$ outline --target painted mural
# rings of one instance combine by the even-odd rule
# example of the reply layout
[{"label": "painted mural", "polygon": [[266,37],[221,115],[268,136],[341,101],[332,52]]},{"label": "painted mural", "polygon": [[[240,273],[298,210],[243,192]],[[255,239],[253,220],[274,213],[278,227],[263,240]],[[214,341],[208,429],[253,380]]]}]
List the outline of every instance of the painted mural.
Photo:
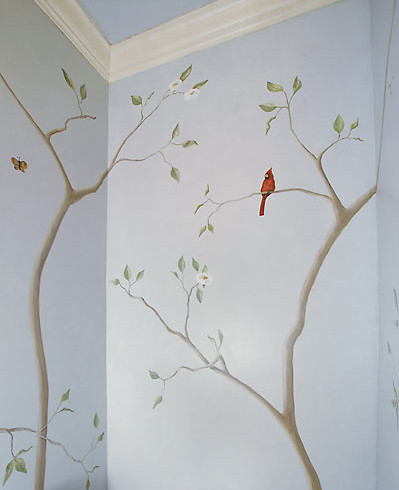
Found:
[{"label": "painted mural", "polygon": [[[283,429],[299,460],[309,489],[323,490],[323,478],[310,457],[307,443],[303,439],[296,415],[297,403],[295,393],[295,348],[306,327],[306,316],[309,299],[317,283],[318,276],[328,255],[341,235],[376,193],[383,138],[381,137],[378,167],[375,184],[365,190],[350,204],[339,194],[325,168],[325,158],[337,145],[362,144],[361,123],[355,114],[349,123],[339,114],[329,123],[334,134],[329,144],[320,150],[304,142],[298,134],[294,118],[293,101],[306,90],[299,76],[294,76],[289,88],[279,83],[268,81],[266,85],[268,99],[260,102],[258,109],[266,113],[265,132],[267,137],[279,115],[285,113],[288,117],[287,131],[298,145],[298,151],[305,154],[316,170],[326,192],[318,192],[306,187],[279,187],[279,177],[271,162],[265,163],[264,174],[259,176],[259,189],[245,196],[238,193],[227,199],[218,197],[211,181],[193,204],[193,214],[202,217],[203,223],[198,232],[198,238],[218,236],[213,217],[226,213],[246,200],[258,200],[259,220],[268,220],[268,205],[271,200],[283,199],[287,193],[304,194],[317,203],[323,201],[329,205],[334,217],[332,225],[320,247],[307,274],[299,297],[296,320],[284,345],[283,408],[279,408],[257,388],[248,383],[228,365],[224,352],[228,337],[217,325],[208,325],[200,333],[213,349],[213,356],[209,356],[195,339],[191,330],[192,304],[195,301],[206,309],[206,296],[212,294],[212,282],[218,278],[213,276],[212,267],[190,254],[179,256],[171,272],[185,299],[182,327],[170,322],[165,314],[144,295],[136,292],[136,286],[145,279],[145,270],[140,267],[127,265],[112,282],[127,297],[150,312],[164,331],[197,357],[199,363],[192,365],[179,362],[171,373],[161,373],[157,366],[148,366],[148,378],[159,387],[158,397],[151,401],[152,409],[157,411],[165,402],[169,386],[185,374],[192,375],[208,371],[231,383],[258,402]],[[180,183],[182,170],[174,163],[176,151],[197,147],[198,143],[192,136],[182,137],[179,123],[173,126],[164,141],[151,152],[142,156],[131,156],[126,147],[142,127],[146,125],[164,104],[177,96],[189,101],[197,97],[208,81],[204,80],[191,84],[193,66],[189,65],[162,93],[149,92],[146,96],[132,94],[129,101],[137,115],[137,122],[122,139],[106,170],[88,187],[74,188],[53,140],[66,132],[75,120],[94,120],[94,116],[85,113],[84,104],[89,92],[85,84],[76,85],[73,77],[63,69],[62,75],[69,90],[76,101],[76,114],[66,118],[61,126],[47,130],[42,128],[12,88],[12,83],[1,73],[1,82],[16,105],[25,115],[52,156],[64,182],[63,197],[44,240],[32,274],[30,289],[30,315],[37,367],[40,415],[37,427],[0,427],[0,433],[9,438],[10,458],[5,464],[3,486],[11,478],[22,477],[16,473],[35,472],[34,490],[45,490],[46,456],[49,445],[59,449],[80,468],[83,474],[82,489],[95,488],[93,475],[99,466],[87,464],[87,459],[105,439],[98,413],[93,414],[91,425],[92,436],[85,455],[74,455],[69,451],[67,442],[55,440],[49,435],[52,420],[73,413],[72,394],[69,389],[60,396],[58,406],[49,408],[49,378],[41,324],[40,291],[42,275],[59,230],[70,208],[88,196],[95,194],[106,181],[111,171],[121,164],[141,163],[156,158],[175,182]],[[26,173],[32,171],[29,155],[10,155],[9,166],[10,172]],[[22,432],[31,434],[36,440],[35,445],[20,447],[17,435]],[[24,454],[36,450],[36,465],[34,469],[26,466]],[[398,424],[398,385],[393,381],[394,396],[392,403]],[[399,314],[397,294],[394,289],[394,297]],[[387,67],[389,62],[390,44],[388,48]],[[387,90],[387,82],[385,78],[385,95]]]},{"label": "painted mural", "polygon": [[[90,490],[93,474],[99,465],[88,466],[87,459],[103,441],[105,433],[100,429],[100,418],[98,413],[94,413],[92,423],[94,431],[90,444],[84,455],[80,456],[73,455],[67,448],[67,444],[53,439],[48,433],[55,417],[74,412],[70,404],[70,388],[62,394],[58,404],[53,412],[49,412],[49,379],[41,325],[40,294],[41,279],[46,262],[64,218],[71,207],[86,197],[97,192],[113,169],[120,163],[143,162],[157,155],[169,170],[170,175],[176,182],[180,182],[180,171],[169,160],[165,153],[168,149],[176,147],[187,148],[197,145],[196,141],[189,139],[179,142],[180,131],[179,124],[174,128],[168,142],[150,154],[139,158],[131,158],[123,154],[126,145],[136,133],[158,110],[170,98],[181,95],[186,101],[196,97],[208,80],[203,80],[182,91],[180,87],[189,76],[193,66],[189,66],[167,89],[159,98],[152,91],[146,98],[136,95],[131,96],[132,107],[138,107],[140,111],[139,122],[125,135],[108,167],[91,186],[83,188],[74,188],[54,143],[54,137],[67,131],[70,124],[77,120],[95,120],[95,117],[84,112],[84,103],[88,96],[86,84],[76,86],[71,76],[62,68],[62,74],[66,83],[76,100],[76,115],[66,118],[62,126],[47,131],[41,128],[1,72],[0,79],[9,94],[31,123],[47,148],[52,155],[64,182],[64,191],[63,198],[44,240],[32,274],[30,289],[30,309],[31,327],[34,341],[39,391],[39,422],[37,428],[25,427],[0,427],[0,433],[8,435],[10,440],[10,460],[6,465],[3,481],[3,486],[16,473],[27,473],[28,469],[23,455],[34,449],[33,445],[20,449],[17,439],[18,433],[24,432],[36,435],[36,464],[34,472],[34,490],[41,490],[45,489],[46,457],[48,445],[57,446],[66,456],[80,467],[85,476],[85,489]],[[29,158],[15,155],[10,157],[10,170],[24,173],[30,171]],[[137,280],[142,278],[139,272]]]}]

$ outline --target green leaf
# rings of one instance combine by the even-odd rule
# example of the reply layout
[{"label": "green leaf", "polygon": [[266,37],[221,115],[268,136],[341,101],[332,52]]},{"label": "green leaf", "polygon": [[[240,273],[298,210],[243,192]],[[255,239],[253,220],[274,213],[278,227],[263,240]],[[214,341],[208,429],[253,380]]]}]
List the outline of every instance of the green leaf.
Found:
[{"label": "green leaf", "polygon": [[150,101],[150,100],[153,96],[155,93],[156,92],[152,91],[149,96],[148,96],[146,100],[147,102]]},{"label": "green leaf", "polygon": [[68,400],[70,395],[70,389],[68,389],[62,396],[60,400],[60,403],[62,403]]},{"label": "green leaf", "polygon": [[151,379],[156,380],[156,379],[160,379],[159,375],[154,371],[150,370],[149,372]]},{"label": "green leaf", "polygon": [[197,287],[196,296],[196,297],[199,303],[202,303],[203,297],[203,290],[198,288]]},{"label": "green leaf", "polygon": [[199,263],[194,259],[196,258],[192,258],[192,266],[194,269],[195,270],[198,272],[199,270]]},{"label": "green leaf", "polygon": [[28,453],[33,447],[32,445],[30,446],[26,449],[24,449],[20,450],[17,454],[17,457],[22,454],[24,453]]},{"label": "green leaf", "polygon": [[357,138],[352,138],[357,141],[364,142],[364,140],[360,138],[356,137]]},{"label": "green leaf", "polygon": [[359,116],[351,125],[351,130],[356,129],[358,127],[359,123]]},{"label": "green leaf", "polygon": [[172,140],[179,136],[180,132],[179,126],[179,122],[175,127],[172,133]]},{"label": "green leaf", "polygon": [[202,226],[199,233],[199,237],[201,237],[204,232],[205,232],[207,228],[205,224],[204,226]]},{"label": "green leaf", "polygon": [[59,413],[64,412],[69,412],[73,413],[75,411],[69,408],[65,407],[63,408],[59,411]]},{"label": "green leaf", "polygon": [[14,459],[7,464],[5,473],[3,481],[3,487],[11,475],[15,467],[15,461]]},{"label": "green leaf", "polygon": [[143,278],[145,270],[141,270],[143,271],[139,271],[136,276],[136,281],[138,281]]},{"label": "green leaf", "polygon": [[208,269],[206,265],[204,265],[202,271],[202,273],[207,273],[208,271]]},{"label": "green leaf", "polygon": [[277,107],[274,103],[270,102],[264,104],[260,104],[259,106],[262,110],[266,112],[270,112],[274,111]]},{"label": "green leaf", "polygon": [[133,105],[138,106],[138,105],[142,105],[142,97],[138,95],[132,95],[131,98]]},{"label": "green leaf", "polygon": [[182,144],[182,145],[183,148],[187,148],[195,145],[199,145],[198,144],[195,140],[188,140],[186,141]]},{"label": "green leaf", "polygon": [[195,209],[194,212],[195,215],[199,209],[205,204],[203,203],[199,204],[198,204]]},{"label": "green leaf", "polygon": [[95,470],[100,468],[100,466],[96,465],[94,466],[93,466],[91,470],[88,471],[89,474],[92,474]]},{"label": "green leaf", "polygon": [[222,332],[219,328],[218,333],[220,345],[221,346],[223,342],[223,339],[224,337]]},{"label": "green leaf", "polygon": [[281,85],[273,83],[268,81],[267,84],[267,89],[271,92],[279,92],[283,91],[283,87]]},{"label": "green leaf", "polygon": [[120,283],[119,279],[115,279],[111,280],[111,282],[112,284],[117,286],[117,285],[121,284]]},{"label": "green leaf", "polygon": [[340,135],[342,132],[344,128],[344,121],[341,115],[339,114],[336,118],[333,124],[333,129]]},{"label": "green leaf", "polygon": [[208,223],[208,230],[213,233],[214,233],[214,228],[212,224],[210,223]]},{"label": "green leaf", "polygon": [[297,91],[301,89],[302,85],[302,83],[300,79],[296,76],[293,83],[293,95],[295,95]]},{"label": "green leaf", "polygon": [[84,84],[80,86],[80,93],[81,99],[82,101],[86,99],[87,97],[87,89],[85,84]]},{"label": "green leaf", "polygon": [[209,80],[205,80],[196,84],[191,88],[195,89],[198,89],[205,85],[208,81]]},{"label": "green leaf", "polygon": [[104,437],[104,432],[103,432],[98,436],[97,441],[98,442],[102,442]]},{"label": "green leaf", "polygon": [[184,81],[185,80],[187,79],[190,74],[192,70],[192,65],[191,65],[185,70],[184,70],[180,76],[180,80]]},{"label": "green leaf", "polygon": [[89,490],[90,486],[90,480],[88,477],[86,484],[86,490]]},{"label": "green leaf", "polygon": [[266,133],[265,131],[266,135],[267,135],[271,127],[271,124],[270,123],[278,117],[276,116],[274,116],[269,119],[268,120],[266,124]]},{"label": "green leaf", "polygon": [[210,190],[210,187],[208,183],[205,191],[205,197],[209,194]]},{"label": "green leaf", "polygon": [[181,256],[178,262],[178,267],[181,272],[183,272],[185,269],[185,265],[186,267],[185,261],[183,256]]},{"label": "green leaf", "polygon": [[179,276],[177,272],[173,271],[170,272],[173,274],[178,280],[179,278]]},{"label": "green leaf", "polygon": [[180,174],[179,170],[175,167],[172,167],[170,173],[171,177],[179,183],[180,181]]},{"label": "green leaf", "polygon": [[162,403],[163,399],[162,395],[158,397],[157,397],[154,402],[153,407],[154,410],[157,406],[158,405],[161,403]]},{"label": "green leaf", "polygon": [[18,472],[27,473],[27,472],[26,464],[23,458],[15,458],[15,470]]},{"label": "green leaf", "polygon": [[127,264],[124,269],[124,272],[123,273],[126,280],[130,281],[131,277],[131,270]]},{"label": "green leaf", "polygon": [[95,428],[98,428],[99,422],[99,417],[96,411],[93,421],[93,424]]},{"label": "green leaf", "polygon": [[267,90],[270,92],[283,92],[284,90],[282,86],[277,83],[267,82]]},{"label": "green leaf", "polygon": [[62,68],[63,75],[65,79],[65,80],[69,86],[72,90],[75,90],[75,88],[74,84],[72,80],[66,71]]}]

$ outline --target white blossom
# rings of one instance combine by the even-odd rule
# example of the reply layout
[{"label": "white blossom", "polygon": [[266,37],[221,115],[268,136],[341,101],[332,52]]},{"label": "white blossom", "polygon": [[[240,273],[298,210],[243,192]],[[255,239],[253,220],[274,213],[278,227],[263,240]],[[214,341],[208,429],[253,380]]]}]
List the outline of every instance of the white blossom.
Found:
[{"label": "white blossom", "polygon": [[198,283],[204,286],[211,284],[213,280],[213,277],[206,272],[202,272],[202,273],[197,274],[196,278]]},{"label": "white blossom", "polygon": [[184,99],[187,101],[191,100],[195,98],[199,95],[200,91],[201,90],[193,88],[188,91],[184,93]]},{"label": "white blossom", "polygon": [[182,82],[180,79],[176,79],[176,80],[170,83],[168,87],[170,91],[174,92],[179,88],[182,83]]}]

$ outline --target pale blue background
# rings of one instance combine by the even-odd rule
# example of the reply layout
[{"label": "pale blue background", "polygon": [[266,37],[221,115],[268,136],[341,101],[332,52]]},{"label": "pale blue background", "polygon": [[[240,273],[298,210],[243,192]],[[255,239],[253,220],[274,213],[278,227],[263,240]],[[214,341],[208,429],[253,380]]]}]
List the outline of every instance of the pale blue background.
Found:
[{"label": "pale blue background", "polygon": [[[41,300],[43,333],[50,381],[50,414],[65,390],[71,388],[70,406],[76,413],[59,415],[50,427],[49,436],[64,443],[74,455],[82,456],[90,444],[92,433],[92,421],[95,411],[99,412],[102,428],[106,421],[105,386],[105,278],[106,190],[105,185],[96,195],[87,198],[71,208],[59,232],[43,275]],[[63,195],[63,182],[55,163],[45,145],[2,85],[0,83],[0,209],[1,238],[0,243],[0,389],[0,426],[37,426],[37,398],[36,368],[28,310],[28,292],[33,264],[51,220]],[[97,116],[96,122],[80,121],[71,124],[67,134],[57,135],[53,141],[63,160],[74,185],[86,185],[93,182],[106,166],[107,136],[107,85],[32,0],[0,0],[0,69],[28,108],[45,130],[62,125],[67,117],[76,113],[74,96],[63,79],[61,67],[65,68],[78,84],[86,82],[88,89],[87,111]],[[86,477],[79,467],[67,459],[61,449],[49,446],[46,490],[83,490]],[[29,474],[14,473],[7,483],[7,490],[27,490],[33,488],[34,450],[25,456]],[[106,446],[104,442],[89,461],[102,467],[93,477],[93,489],[104,490],[106,486]],[[8,436],[0,435],[0,479],[10,457]],[[19,155],[28,161],[29,167],[25,174],[17,173],[9,161],[12,155]],[[16,437],[17,448],[25,447],[35,440],[21,435]]]}]

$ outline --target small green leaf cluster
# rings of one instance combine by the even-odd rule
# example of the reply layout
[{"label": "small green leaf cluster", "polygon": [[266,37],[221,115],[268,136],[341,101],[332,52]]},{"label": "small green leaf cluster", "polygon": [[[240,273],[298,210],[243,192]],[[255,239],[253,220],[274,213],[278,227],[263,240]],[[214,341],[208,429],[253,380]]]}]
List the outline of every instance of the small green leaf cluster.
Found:
[{"label": "small green leaf cluster", "polygon": [[[145,270],[140,270],[136,275],[136,277],[134,281],[132,281],[132,273],[131,268],[127,265],[126,265],[123,271],[123,275],[124,279],[128,282],[129,286],[132,286],[144,277]],[[111,283],[116,286],[120,286],[122,285],[120,279],[116,278],[112,280],[111,279]]]},{"label": "small green leaf cluster", "polygon": [[[87,477],[85,489],[90,490],[89,489],[91,485],[90,477],[89,475],[93,474],[95,470],[100,468],[100,466],[96,465],[91,468],[91,469],[87,471]],[[98,429],[100,421],[97,411],[94,415],[93,420],[93,425],[96,430]],[[97,437],[96,441],[96,445],[103,441],[105,434],[103,430]]]},{"label": "small green leaf cluster", "polygon": [[[192,71],[192,65],[189,66],[189,67],[182,72],[179,78],[183,82],[189,77]],[[192,89],[197,90],[204,86],[208,81],[209,80],[206,80],[202,81],[193,85]]]},{"label": "small green leaf cluster", "polygon": [[[179,143],[175,141],[180,135],[180,127],[179,123],[177,123],[172,132],[169,144],[172,144],[176,146],[180,146],[183,148],[188,148],[192,146],[197,146],[198,144],[196,140],[186,140],[183,142]],[[178,168],[171,164],[169,164],[171,167],[170,173],[171,177],[179,183],[180,181],[180,172]],[[165,162],[168,163],[170,162]]]},{"label": "small green leaf cluster", "polygon": [[4,486],[12,474],[14,470],[18,472],[25,473],[26,475],[27,471],[26,464],[24,459],[20,457],[21,454],[29,452],[32,448],[34,446],[31,446],[26,449],[23,449],[19,451],[11,461],[7,464],[4,477],[3,480],[3,486]]},{"label": "small green leaf cluster", "polygon": [[86,84],[82,84],[79,88],[79,96],[78,94],[73,81],[69,74],[68,74],[64,68],[62,68],[62,72],[65,80],[69,87],[71,88],[75,95],[78,101],[79,106],[83,101],[87,99],[87,89]]},{"label": "small green leaf cluster", "polygon": [[[213,224],[209,221],[209,217],[207,223],[200,228],[199,235],[200,238],[207,230],[213,234],[215,230]],[[207,200],[197,205],[194,211],[195,215],[201,207],[204,206],[207,201]],[[210,191],[210,187],[208,183],[207,185],[204,194],[204,195],[207,199],[207,197]]]},{"label": "small green leaf cluster", "polygon": [[[277,109],[279,109],[276,115],[270,117],[266,122],[266,129],[265,133],[268,134],[271,128],[271,124],[277,117],[280,110],[288,107],[284,106],[277,105],[273,102],[268,102],[258,105],[264,112],[269,113],[273,112]],[[267,81],[267,90],[273,93],[278,92],[282,92],[285,96],[288,103],[288,97],[282,85]],[[296,76],[293,82],[292,87],[292,94],[290,99],[291,101],[294,96],[302,87],[302,83],[298,76]]]},{"label": "small green leaf cluster", "polygon": [[218,331],[218,338],[219,342],[217,343],[214,337],[208,335],[209,340],[213,342],[216,346],[218,350],[219,349],[222,347],[224,336],[221,330],[219,328]]},{"label": "small green leaf cluster", "polygon": [[[341,138],[345,125],[343,118],[340,113],[338,114],[333,123],[333,127],[334,131],[338,134],[338,138]],[[353,122],[351,123],[350,128],[350,129],[346,138],[350,138],[351,133],[354,129],[358,128],[359,124],[359,118],[358,118]],[[355,137],[357,138],[352,138],[352,139],[360,141],[364,141],[360,138]]]},{"label": "small green leaf cluster", "polygon": [[57,411],[57,413],[66,412],[74,412],[71,408],[65,407],[61,407],[63,403],[69,400],[70,394],[70,389],[69,389],[61,396]]}]

